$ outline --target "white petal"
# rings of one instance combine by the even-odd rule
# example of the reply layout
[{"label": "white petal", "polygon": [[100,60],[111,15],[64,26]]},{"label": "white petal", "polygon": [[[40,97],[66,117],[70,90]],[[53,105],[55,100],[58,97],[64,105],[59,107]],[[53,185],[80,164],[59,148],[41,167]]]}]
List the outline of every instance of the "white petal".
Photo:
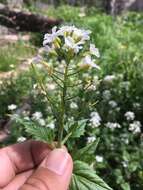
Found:
[{"label": "white petal", "polygon": [[97,56],[99,59],[100,55],[98,48],[96,48],[94,44],[90,44],[90,53],[93,55]]}]

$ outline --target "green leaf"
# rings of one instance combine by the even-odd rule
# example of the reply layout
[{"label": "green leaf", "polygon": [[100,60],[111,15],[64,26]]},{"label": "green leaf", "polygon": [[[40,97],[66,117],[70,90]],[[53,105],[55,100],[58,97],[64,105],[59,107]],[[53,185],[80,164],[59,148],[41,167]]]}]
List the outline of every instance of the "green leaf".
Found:
[{"label": "green leaf", "polygon": [[25,121],[21,119],[18,119],[18,122],[24,126],[26,132],[34,138],[34,139],[48,143],[49,143],[53,142],[54,136],[53,130],[49,128],[38,126],[33,122],[31,121]]},{"label": "green leaf", "polygon": [[78,138],[83,135],[84,135],[86,123],[87,120],[85,118],[84,120],[76,121],[77,122],[73,121],[71,123],[67,124],[67,127],[66,125],[65,130],[68,132],[66,133],[71,133],[70,139],[71,138]]},{"label": "green leaf", "polygon": [[125,184],[121,184],[121,188],[124,190],[131,190],[130,187],[129,183],[123,183]]},{"label": "green leaf", "polygon": [[70,190],[112,190],[112,188],[111,188],[97,175],[95,171],[91,169],[89,165],[83,162],[79,161],[75,161],[74,164],[74,169],[72,178],[70,186]]},{"label": "green leaf", "polygon": [[87,146],[80,149],[73,153],[75,154],[72,155],[74,160],[79,160],[87,162],[89,161],[87,160],[91,161],[92,159],[91,160],[92,154],[93,156],[95,152],[98,145],[100,139],[98,138],[97,140],[93,142],[88,144]]}]

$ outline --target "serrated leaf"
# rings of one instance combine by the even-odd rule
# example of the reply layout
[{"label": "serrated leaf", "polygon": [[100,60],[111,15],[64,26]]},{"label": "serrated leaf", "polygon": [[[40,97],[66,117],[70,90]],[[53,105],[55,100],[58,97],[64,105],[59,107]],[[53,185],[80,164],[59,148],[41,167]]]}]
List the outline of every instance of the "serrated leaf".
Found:
[{"label": "serrated leaf", "polygon": [[86,123],[87,120],[83,119],[85,120],[75,121],[74,121],[69,124],[65,127],[65,130],[68,132],[66,133],[71,133],[70,139],[71,138],[78,138],[83,135],[84,135]]},{"label": "serrated leaf", "polygon": [[74,169],[72,179],[70,186],[70,190],[112,190],[112,188],[111,188],[97,175],[95,171],[91,169],[89,165],[83,162],[79,161],[75,161],[74,164]]},{"label": "serrated leaf", "polygon": [[90,143],[86,146],[80,149],[75,152],[74,151],[73,158],[75,160],[79,160],[88,162],[88,157],[91,161],[91,156],[94,155],[95,152],[98,145],[100,139],[98,138],[97,140],[91,143]]},{"label": "serrated leaf", "polygon": [[78,124],[75,124],[75,125],[74,129],[75,128],[72,132],[72,136],[70,136],[74,138],[78,138],[83,135],[84,135],[86,123],[86,120],[81,120],[76,123]]},{"label": "serrated leaf", "polygon": [[48,143],[51,143],[52,142],[54,138],[54,134],[52,130],[52,129],[44,127],[38,126],[34,123],[31,121],[25,121],[21,119],[19,119],[18,122],[24,126],[26,132],[34,138],[34,139]]}]

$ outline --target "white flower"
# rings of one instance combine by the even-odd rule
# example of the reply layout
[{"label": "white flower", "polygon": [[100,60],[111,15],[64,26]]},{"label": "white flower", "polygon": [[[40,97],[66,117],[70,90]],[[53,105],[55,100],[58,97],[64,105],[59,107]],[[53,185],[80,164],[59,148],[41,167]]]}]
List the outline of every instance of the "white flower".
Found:
[{"label": "white flower", "polygon": [[59,34],[62,35],[66,36],[70,36],[74,39],[78,39],[83,42],[90,39],[90,36],[89,36],[91,32],[92,31],[79,29],[74,26],[62,26],[59,31]]},{"label": "white flower", "polygon": [[97,157],[95,157],[97,162],[103,162],[103,157],[98,155],[95,156]]},{"label": "white flower", "polygon": [[104,90],[102,94],[104,99],[107,100],[109,100],[111,98],[111,94],[110,90]]},{"label": "white flower", "polygon": [[101,125],[101,118],[98,112],[91,112],[90,117],[91,115],[90,123],[91,121],[91,126],[92,128],[97,127]]},{"label": "white flower", "polygon": [[74,26],[62,26],[59,31],[60,35],[64,35],[66,32],[71,33],[75,30],[76,27]]},{"label": "white flower", "polygon": [[47,89],[52,91],[53,89],[54,91],[56,87],[54,83],[51,83],[47,84]]},{"label": "white flower", "polygon": [[121,88],[123,88],[127,91],[129,91],[131,83],[129,82],[131,81],[124,81],[120,83]]},{"label": "white flower", "polygon": [[71,102],[70,107],[72,109],[77,109],[78,107],[78,106],[75,102]]},{"label": "white flower", "polygon": [[123,161],[122,164],[124,168],[127,168],[128,166],[128,162],[127,161]]},{"label": "white flower", "polygon": [[47,127],[51,129],[55,129],[55,124],[53,122],[49,123],[46,127]]},{"label": "white flower", "polygon": [[129,111],[127,112],[126,112],[124,116],[126,117],[127,121],[133,121],[135,119],[135,115],[134,112]]},{"label": "white flower", "polygon": [[99,58],[100,56],[100,54],[98,48],[96,48],[94,44],[90,44],[90,51],[91,55],[94,55]]},{"label": "white flower", "polygon": [[41,55],[39,55],[35,56],[32,60],[32,62],[36,64],[40,63],[43,59]]},{"label": "white flower", "polygon": [[50,35],[49,33],[45,34],[43,44],[43,46],[46,46],[55,41],[58,36],[59,36],[59,32],[57,32],[57,27],[53,27],[52,29],[52,33]]},{"label": "white flower", "polygon": [[133,107],[136,109],[140,109],[141,105],[140,103],[136,102],[134,104],[133,102]]},{"label": "white flower", "polygon": [[14,104],[10,104],[12,105],[8,105],[8,110],[10,110],[11,111],[16,109],[18,107]]},{"label": "white flower", "polygon": [[121,125],[118,123],[108,122],[104,125],[108,128],[113,129],[117,128],[121,128]]},{"label": "white flower", "polygon": [[81,47],[82,42],[75,43],[74,39],[71,37],[69,36],[65,38],[65,43],[64,47],[70,49],[71,49],[75,52],[73,53],[77,53],[81,50],[79,49],[82,49],[82,45]]},{"label": "white flower", "polygon": [[83,58],[83,63],[80,64],[80,67],[83,68],[87,68],[92,67],[100,70],[100,68],[96,63],[95,65],[95,60],[92,59],[90,55],[88,55]]},{"label": "white flower", "polygon": [[44,125],[46,124],[44,119],[41,118],[36,121],[42,126],[46,126]]},{"label": "white flower", "polygon": [[118,104],[116,104],[118,103],[113,100],[111,100],[110,102],[109,100],[109,104],[112,108],[116,108]]},{"label": "white flower", "polygon": [[42,118],[42,113],[40,112],[36,112],[32,114],[32,119],[34,120],[38,120]]},{"label": "white flower", "polygon": [[109,75],[105,76],[103,80],[106,82],[111,82],[116,79],[116,76],[114,75]]},{"label": "white flower", "polygon": [[85,42],[83,41],[90,40],[90,36],[88,36],[92,33],[91,32],[90,30],[83,30],[76,28],[75,28],[73,33],[73,37],[75,37],[79,39],[81,40],[79,41]]},{"label": "white flower", "polygon": [[87,15],[83,12],[84,13],[79,13],[79,15],[77,16],[81,17],[81,18],[86,16]]},{"label": "white flower", "polygon": [[87,137],[87,143],[91,143],[95,141],[96,139],[96,137],[94,136],[89,136],[91,137]]},{"label": "white flower", "polygon": [[17,142],[23,142],[27,140],[26,137],[20,136],[22,137],[18,137]]},{"label": "white flower", "polygon": [[10,67],[13,68],[15,67],[14,64],[10,64]]},{"label": "white flower", "polygon": [[129,131],[132,131],[134,135],[135,134],[142,132],[141,131],[141,125],[140,121],[135,121],[129,125]]}]

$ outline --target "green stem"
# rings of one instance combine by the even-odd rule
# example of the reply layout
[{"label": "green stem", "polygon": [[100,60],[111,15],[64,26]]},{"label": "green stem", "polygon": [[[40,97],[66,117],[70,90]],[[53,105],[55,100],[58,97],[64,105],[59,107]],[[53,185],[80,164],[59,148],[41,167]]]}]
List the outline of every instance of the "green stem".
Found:
[{"label": "green stem", "polygon": [[55,110],[56,108],[54,106],[53,101],[50,96],[49,96],[45,87],[40,76],[39,76],[35,67],[34,64],[31,64],[32,68],[34,72],[37,77],[37,80],[39,85],[41,89],[41,91],[42,89],[45,94],[45,96],[50,105],[52,111],[54,116],[55,116],[56,119],[57,117]]},{"label": "green stem", "polygon": [[69,64],[67,62],[65,69],[63,83],[63,88],[61,96],[61,109],[60,124],[58,134],[58,148],[61,148],[62,144],[63,135],[64,129],[64,120],[66,109],[66,102],[67,88],[67,84],[68,72],[68,68]]},{"label": "green stem", "polygon": [[68,133],[64,139],[62,141],[62,145],[64,145],[72,134],[72,132]]}]

